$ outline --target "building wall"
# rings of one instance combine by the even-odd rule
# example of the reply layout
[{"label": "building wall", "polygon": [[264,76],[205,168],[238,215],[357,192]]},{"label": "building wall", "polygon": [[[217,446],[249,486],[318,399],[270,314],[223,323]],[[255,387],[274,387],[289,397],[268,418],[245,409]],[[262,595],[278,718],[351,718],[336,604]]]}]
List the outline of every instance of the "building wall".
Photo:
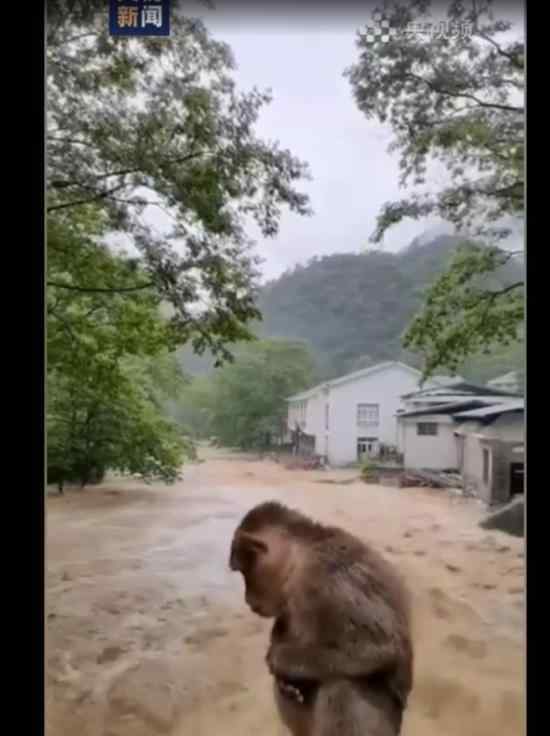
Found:
[{"label": "building wall", "polygon": [[320,390],[311,398],[307,421],[308,432],[315,437],[315,453],[321,455],[325,455],[324,440],[325,433],[324,426],[324,409],[326,401],[324,390]]},{"label": "building wall", "polygon": [[[476,422],[470,422],[460,427],[460,431],[463,435],[464,450],[461,471],[466,487],[489,505],[507,502],[510,498],[510,472],[512,463],[524,461],[523,453],[514,452],[514,443],[524,443],[524,421],[523,414],[508,414],[500,417],[494,422],[486,427]],[[483,478],[483,449],[489,451],[489,477],[486,483]]]},{"label": "building wall", "polygon": [[[404,464],[406,468],[415,469],[429,469],[438,470],[458,468],[458,457],[456,440],[454,435],[455,425],[451,417],[440,415],[425,415],[418,417],[401,418],[399,422],[401,430],[401,440],[402,446],[400,450],[404,456]],[[417,435],[417,426],[422,422],[438,424],[438,432],[436,436]]]},{"label": "building wall", "polygon": [[324,411],[325,399],[323,390],[321,389],[310,394],[305,398],[295,400],[288,403],[288,424],[289,434],[294,431],[296,424],[298,423],[302,432],[314,438],[314,452],[317,454],[324,454]]},{"label": "building wall", "polygon": [[[397,445],[397,424],[396,413],[401,405],[401,395],[418,390],[418,378],[416,373],[401,366],[395,365],[355,380],[331,387],[326,399],[329,403],[328,460],[333,465],[343,465],[355,462],[357,458],[357,438],[362,437],[377,437],[382,444]],[[357,405],[361,403],[379,404],[379,426],[357,426]],[[324,413],[321,425],[324,428]]]},{"label": "building wall", "polygon": [[491,473],[490,477],[488,503],[492,504],[497,503],[506,503],[510,498],[510,474],[511,456],[510,447],[497,440],[492,442],[490,447],[491,457]]},{"label": "building wall", "polygon": [[[477,434],[468,433],[463,436],[463,461],[460,469],[466,489],[475,494],[487,503],[490,503],[491,495],[491,486],[490,482],[491,474],[492,453],[491,448],[487,443],[483,444]],[[483,482],[483,449],[489,449],[489,483]],[[478,428],[477,424],[472,423],[470,431],[475,432]]]},{"label": "building wall", "polygon": [[398,451],[403,455],[406,441],[407,427],[404,419],[397,418],[397,445]]},{"label": "building wall", "polygon": [[297,424],[303,430],[306,423],[309,399],[302,399],[294,401],[288,403],[288,429],[293,432]]}]

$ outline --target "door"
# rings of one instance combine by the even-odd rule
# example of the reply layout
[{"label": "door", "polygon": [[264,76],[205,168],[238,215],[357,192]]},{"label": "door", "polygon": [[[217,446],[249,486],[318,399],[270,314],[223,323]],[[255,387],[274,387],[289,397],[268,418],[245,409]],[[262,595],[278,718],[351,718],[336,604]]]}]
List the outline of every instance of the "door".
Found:
[{"label": "door", "polygon": [[377,437],[359,437],[357,440],[357,457],[359,461],[363,460],[366,456],[369,458],[374,458],[378,457],[379,451],[379,442]]},{"label": "door", "polygon": [[510,490],[511,496],[523,494],[524,492],[524,463],[512,463],[510,466]]}]

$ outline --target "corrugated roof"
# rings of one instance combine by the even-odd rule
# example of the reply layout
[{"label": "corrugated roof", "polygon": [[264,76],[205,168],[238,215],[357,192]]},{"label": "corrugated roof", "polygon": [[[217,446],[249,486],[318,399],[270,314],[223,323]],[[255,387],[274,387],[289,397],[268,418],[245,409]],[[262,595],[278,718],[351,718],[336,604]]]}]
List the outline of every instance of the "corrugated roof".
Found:
[{"label": "corrugated roof", "polygon": [[451,397],[459,395],[500,397],[499,396],[512,398],[518,396],[518,394],[492,387],[462,381],[456,382],[449,386],[433,386],[403,395],[402,399],[422,398],[432,396],[447,396]]},{"label": "corrugated roof", "polygon": [[519,375],[518,371],[511,371],[503,375],[497,377],[487,382],[488,386],[494,385],[498,386],[500,383],[504,383],[515,382],[519,381]]},{"label": "corrugated roof", "polygon": [[500,414],[524,411],[524,400],[514,401],[504,402],[486,407],[470,410],[458,413],[454,416],[459,420],[470,419],[482,419],[500,415]]},{"label": "corrugated roof", "polygon": [[488,404],[492,404],[509,402],[511,398],[507,395],[503,396],[495,396],[491,394],[482,395],[472,394],[465,392],[455,392],[451,393],[431,396],[418,397],[414,397],[407,400],[410,404],[421,403],[431,404],[435,406],[463,401],[480,401]]},{"label": "corrugated roof", "polygon": [[412,409],[408,411],[401,411],[396,415],[399,417],[409,417],[441,414],[448,415],[454,415],[457,411],[466,410],[470,408],[475,409],[486,406],[486,403],[477,399],[471,399],[469,400],[455,401],[453,402],[427,407],[420,409]]}]

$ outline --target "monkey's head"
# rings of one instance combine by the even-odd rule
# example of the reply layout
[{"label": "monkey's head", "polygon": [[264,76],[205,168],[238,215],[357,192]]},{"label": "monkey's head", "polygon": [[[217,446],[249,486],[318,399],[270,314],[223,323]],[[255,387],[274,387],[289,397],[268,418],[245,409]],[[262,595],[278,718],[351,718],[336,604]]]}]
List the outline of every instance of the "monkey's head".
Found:
[{"label": "monkey's head", "polygon": [[299,525],[313,524],[300,514],[272,501],[257,506],[247,513],[236,530],[232,541],[229,564],[232,570],[241,572],[245,585],[245,600],[254,613],[267,618],[278,617],[284,612],[299,539]]}]

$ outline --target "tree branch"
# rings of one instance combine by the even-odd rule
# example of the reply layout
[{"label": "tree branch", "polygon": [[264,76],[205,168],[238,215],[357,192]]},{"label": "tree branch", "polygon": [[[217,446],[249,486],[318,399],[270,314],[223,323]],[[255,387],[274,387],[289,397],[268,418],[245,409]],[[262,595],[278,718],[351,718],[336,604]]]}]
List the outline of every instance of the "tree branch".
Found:
[{"label": "tree branch", "polygon": [[506,51],[492,38],[488,36],[480,31],[474,34],[482,38],[491,44],[496,49],[498,54],[508,59],[512,64],[516,68],[522,71],[524,70],[523,64],[519,61],[518,56]]},{"label": "tree branch", "polygon": [[91,142],[70,138],[61,137],[52,135],[48,133],[47,138],[53,140],[76,145],[80,145],[87,146],[93,148],[97,148],[97,146]]},{"label": "tree branch", "polygon": [[95,32],[88,32],[66,39],[63,40],[63,43],[67,44],[87,37],[97,37],[99,33]]},{"label": "tree branch", "polygon": [[[95,175],[94,179],[99,181],[99,180],[115,176],[122,176],[143,171],[143,167],[135,167],[133,168],[127,168],[101,174]],[[158,163],[162,164],[178,164],[183,163],[203,155],[202,151],[187,154],[184,156],[172,159],[166,159]],[[55,188],[65,188],[71,186],[77,186],[84,187],[77,181],[73,180],[71,181],[52,181],[50,185]],[[78,143],[82,143],[80,140]]]},{"label": "tree branch", "polygon": [[[98,193],[94,196],[89,197],[85,199],[77,200],[54,205],[47,207],[47,212],[49,212],[66,208],[79,206],[83,204],[87,204],[94,201],[107,198],[111,196],[111,194],[127,186],[125,182],[116,186],[108,190]],[[80,188],[86,188],[82,184]]]},{"label": "tree branch", "polygon": [[496,291],[488,291],[483,294],[479,295],[480,299],[486,299],[491,302],[500,297],[516,289],[524,286],[524,281],[519,281],[511,284]]},{"label": "tree branch", "polygon": [[470,99],[474,101],[479,107],[491,109],[497,109],[505,111],[523,113],[525,108],[515,106],[484,102],[471,93],[465,92],[453,92],[439,87],[431,81],[419,75],[409,72],[405,76],[422,83],[426,85],[434,92],[441,95],[455,98]]},{"label": "tree branch", "polygon": [[112,287],[108,288],[96,287],[87,287],[62,283],[53,281],[48,281],[47,286],[86,293],[101,293],[110,294],[134,292],[146,289],[155,286],[155,282],[151,281],[143,284],[130,287]]}]

